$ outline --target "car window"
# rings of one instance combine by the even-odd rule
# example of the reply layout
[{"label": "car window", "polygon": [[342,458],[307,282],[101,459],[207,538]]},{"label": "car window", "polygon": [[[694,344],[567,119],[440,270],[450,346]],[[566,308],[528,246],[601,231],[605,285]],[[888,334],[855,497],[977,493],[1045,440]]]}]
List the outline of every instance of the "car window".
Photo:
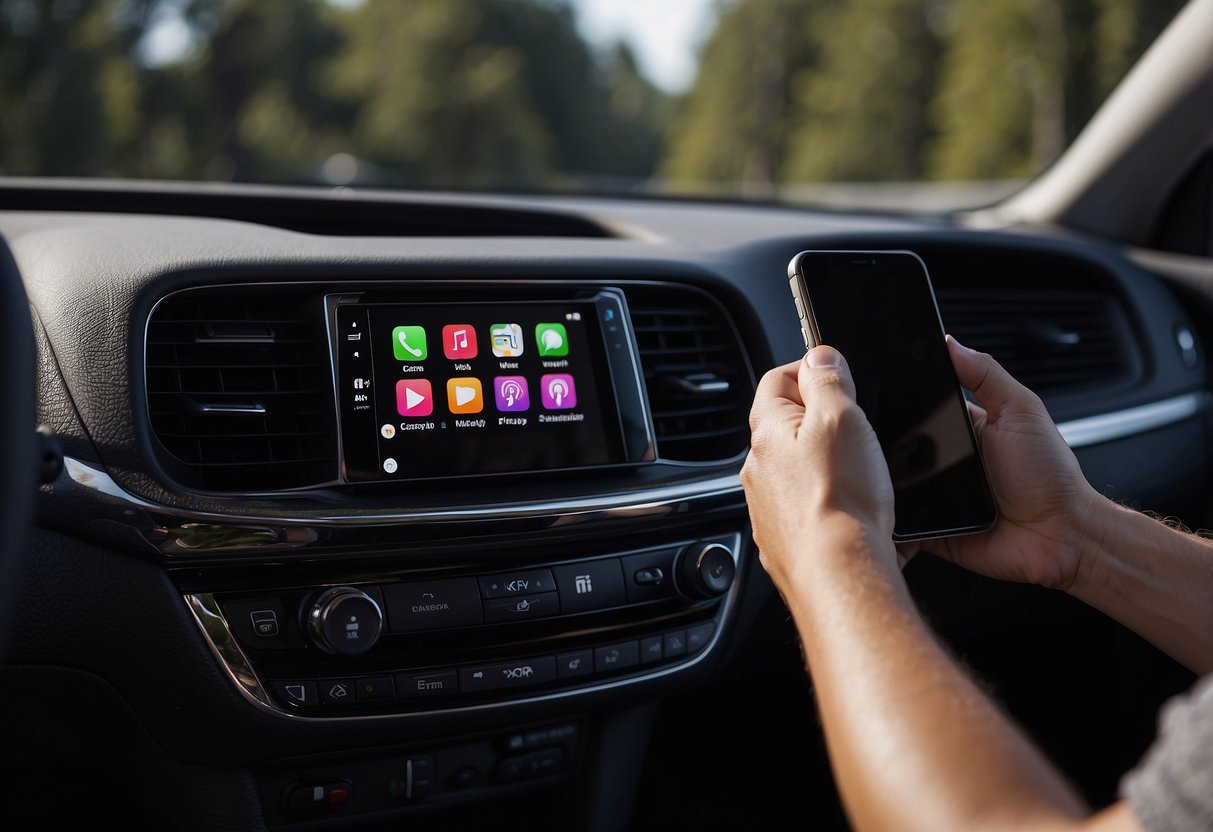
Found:
[{"label": "car window", "polygon": [[0,0],[0,173],[11,176],[111,177],[400,187],[645,193],[937,208],[988,202],[1014,189],[1056,158],[1182,3],[1177,0],[674,0],[655,5],[632,0]]}]

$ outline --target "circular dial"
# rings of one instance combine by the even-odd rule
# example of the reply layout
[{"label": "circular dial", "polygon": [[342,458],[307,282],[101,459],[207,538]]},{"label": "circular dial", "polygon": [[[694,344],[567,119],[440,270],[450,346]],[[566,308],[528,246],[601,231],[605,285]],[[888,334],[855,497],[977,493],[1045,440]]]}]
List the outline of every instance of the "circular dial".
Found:
[{"label": "circular dial", "polygon": [[354,587],[342,586],[328,589],[316,598],[308,613],[308,632],[317,646],[329,653],[350,656],[362,654],[371,649],[380,636],[383,626],[383,615],[378,604],[364,592]]},{"label": "circular dial", "polygon": [[678,578],[678,587],[683,594],[693,599],[705,599],[720,596],[729,589],[735,576],[735,563],[731,552],[726,546],[716,543],[696,543],[684,550],[680,555],[676,570]]}]

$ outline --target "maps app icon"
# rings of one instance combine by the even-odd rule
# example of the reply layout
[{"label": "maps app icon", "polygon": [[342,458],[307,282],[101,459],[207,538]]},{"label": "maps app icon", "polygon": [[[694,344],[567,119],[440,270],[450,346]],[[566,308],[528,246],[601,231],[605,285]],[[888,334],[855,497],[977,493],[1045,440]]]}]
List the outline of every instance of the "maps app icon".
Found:
[{"label": "maps app icon", "polygon": [[504,358],[520,356],[523,352],[523,341],[521,325],[514,323],[501,323],[490,326],[490,333],[493,356]]}]

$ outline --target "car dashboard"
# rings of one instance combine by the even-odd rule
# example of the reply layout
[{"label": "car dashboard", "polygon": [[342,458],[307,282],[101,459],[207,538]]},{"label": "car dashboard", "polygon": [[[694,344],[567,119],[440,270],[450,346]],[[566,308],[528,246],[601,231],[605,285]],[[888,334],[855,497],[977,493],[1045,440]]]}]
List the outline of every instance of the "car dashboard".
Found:
[{"label": "car dashboard", "polygon": [[[963,343],[991,353],[1041,396],[1092,483],[1112,499],[1198,524],[1206,507],[1208,420],[1204,322],[1168,279],[1111,245],[1047,229],[978,230],[952,220],[639,199],[334,192],[304,189],[30,185],[10,192],[0,223],[29,295],[37,343],[38,416],[62,450],[63,470],[43,485],[1,687],[9,764],[38,758],[51,778],[105,768],[104,793],[157,827],[301,830],[396,822],[518,828],[646,828],[698,816],[670,793],[709,791],[779,745],[778,726],[750,724],[777,695],[764,687],[804,677],[785,611],[757,559],[738,476],[749,443],[748,408],[761,373],[806,349],[785,276],[789,258],[805,249],[910,249],[927,263],[946,328]],[[906,575],[939,630],[1028,717],[1046,710],[1018,687],[1032,663],[1010,644],[1017,637],[1054,639],[1056,682],[1114,691],[1097,712],[1144,726],[1106,756],[1131,760],[1149,739],[1152,703],[1183,682],[1177,670],[1086,613],[1021,588],[1002,588],[920,557]],[[1109,654],[1065,663],[1071,636],[1105,626]],[[1052,754],[1082,769],[1081,742],[1037,720]],[[1114,788],[1110,761],[1078,779],[1095,796]],[[704,794],[701,804],[722,823],[743,804]],[[829,776],[816,764],[813,789],[829,794]]]}]

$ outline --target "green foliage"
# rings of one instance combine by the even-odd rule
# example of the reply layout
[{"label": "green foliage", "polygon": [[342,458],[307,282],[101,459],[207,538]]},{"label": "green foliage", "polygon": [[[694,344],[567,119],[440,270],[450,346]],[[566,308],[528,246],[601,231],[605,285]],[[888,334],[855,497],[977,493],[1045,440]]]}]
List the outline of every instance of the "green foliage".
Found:
[{"label": "green foliage", "polygon": [[[119,176],[260,181],[318,181],[337,153],[358,182],[454,187],[589,188],[619,191],[661,176],[665,189],[771,195],[788,183],[845,180],[1020,177],[1030,175],[1061,151],[1183,0],[718,0],[718,24],[702,49],[700,73],[689,93],[673,101],[644,78],[626,46],[595,55],[577,33],[568,0],[370,0],[351,5],[319,0],[0,0],[0,173],[18,175]],[[147,64],[147,34],[167,15],[176,15],[191,35],[192,47],[165,66]]]},{"label": "green foliage", "polygon": [[722,8],[719,24],[703,49],[699,74],[673,125],[662,172],[678,190],[698,187],[731,191],[739,184],[743,192],[766,195],[776,180],[787,149],[786,126],[795,119],[790,82],[795,73],[815,59],[814,43],[808,36],[815,10],[833,4],[828,0],[747,0]]},{"label": "green foliage", "polygon": [[784,181],[863,180],[912,180],[922,176],[922,152],[929,130],[925,108],[933,89],[939,44],[930,27],[933,0],[856,0],[845,5],[824,9],[813,18],[809,35],[815,42],[818,61],[796,73],[794,125],[789,158],[782,172]]}]

